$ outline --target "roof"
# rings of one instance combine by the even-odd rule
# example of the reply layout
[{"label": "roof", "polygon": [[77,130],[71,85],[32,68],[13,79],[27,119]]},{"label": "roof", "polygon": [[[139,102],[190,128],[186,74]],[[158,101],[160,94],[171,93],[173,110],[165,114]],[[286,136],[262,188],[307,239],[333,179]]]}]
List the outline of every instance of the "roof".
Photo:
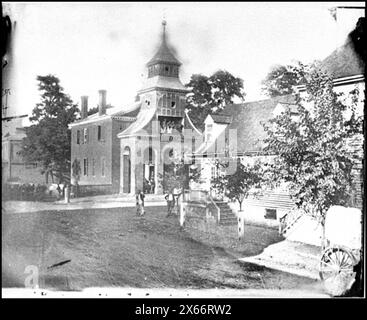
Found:
[{"label": "roof", "polygon": [[169,48],[167,42],[166,37],[165,26],[165,22],[162,22],[163,26],[162,41],[160,46],[158,50],[151,60],[147,63],[147,67],[148,66],[161,62],[163,62],[173,64],[180,66],[181,62],[175,57]]},{"label": "roof", "polygon": [[158,75],[153,77],[149,78],[146,79],[141,90],[140,91],[153,88],[167,88],[175,90],[185,91],[189,91],[188,90],[182,83],[179,78],[174,77],[170,77]]},{"label": "roof", "polygon": [[277,106],[280,105],[284,108],[284,110],[288,109],[292,114],[298,114],[299,110],[298,112],[298,106],[296,104],[292,103],[282,102],[278,102]]},{"label": "roof", "polygon": [[224,123],[228,124],[231,123],[232,119],[232,116],[224,115],[211,115],[211,116],[215,123]]},{"label": "roof", "polygon": [[274,117],[273,112],[275,108],[279,103],[284,104],[291,104],[297,100],[294,95],[286,95],[284,96],[280,96],[269,99],[250,102],[239,104],[235,104],[229,105],[223,110],[221,114],[232,115],[234,120],[229,124],[228,129],[237,129],[237,150],[240,152],[248,152],[261,151],[263,147],[262,140],[266,138],[266,132],[265,132],[262,124],[267,122]]},{"label": "roof", "polygon": [[144,106],[140,108],[137,118],[133,123],[122,132],[118,134],[118,137],[121,138],[125,136],[137,135],[145,133],[144,132],[144,128],[150,123],[154,116],[156,112],[156,107],[147,107],[145,104]]},{"label": "roof", "polygon": [[78,119],[80,120],[75,121],[68,126],[72,126],[77,125],[98,121],[102,119],[119,116],[128,117],[136,117],[140,111],[141,103],[142,102],[138,101],[123,109],[120,107],[114,107],[106,109],[106,114],[100,116],[98,112],[95,113],[83,119]]},{"label": "roof", "polygon": [[193,129],[197,135],[198,134],[200,137],[202,134],[202,132],[198,130],[192,122],[188,113],[186,109],[184,112],[185,116],[184,117],[184,129]]},{"label": "roof", "polygon": [[[240,104],[233,104],[226,106],[219,116],[224,118],[227,117],[233,119],[227,127],[229,129],[236,130],[237,140],[237,152],[258,152],[262,151],[263,145],[262,140],[266,138],[266,132],[265,132],[262,124],[267,122],[274,117],[273,112],[277,105],[281,104],[293,109],[293,104],[296,100],[295,95],[283,95],[285,96],[280,96],[269,99],[249,102]],[[202,145],[195,151],[200,153],[204,152],[207,148]],[[216,137],[217,137],[225,131],[223,131]]]},{"label": "roof", "polygon": [[321,68],[328,73],[334,78],[340,78],[357,75],[364,74],[364,70],[365,66],[363,61],[357,54],[354,49],[354,45],[349,38],[343,45],[335,50],[327,57],[321,62]]},{"label": "roof", "polygon": [[[152,127],[152,122],[157,110],[157,106],[153,107],[149,107],[145,105],[140,108],[136,120],[128,127],[117,135],[120,138],[132,136],[136,136],[148,134],[154,134],[154,127]],[[183,129],[191,129],[195,130],[197,134],[201,135],[201,132],[197,130],[197,129],[193,124],[187,113],[188,112],[184,112],[183,121]]]}]

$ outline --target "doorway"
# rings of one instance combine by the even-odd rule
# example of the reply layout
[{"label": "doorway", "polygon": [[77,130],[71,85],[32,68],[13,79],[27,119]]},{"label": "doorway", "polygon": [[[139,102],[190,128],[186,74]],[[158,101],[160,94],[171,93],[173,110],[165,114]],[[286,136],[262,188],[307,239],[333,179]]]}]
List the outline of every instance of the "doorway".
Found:
[{"label": "doorway", "polygon": [[144,154],[143,175],[143,187],[144,193],[149,194],[155,194],[157,181],[156,180],[156,164],[155,162],[156,158],[155,151],[151,148],[153,147],[150,147],[145,150]]},{"label": "doorway", "polygon": [[131,191],[131,158],[130,149],[129,147],[125,147],[123,154],[123,193],[130,193]]}]

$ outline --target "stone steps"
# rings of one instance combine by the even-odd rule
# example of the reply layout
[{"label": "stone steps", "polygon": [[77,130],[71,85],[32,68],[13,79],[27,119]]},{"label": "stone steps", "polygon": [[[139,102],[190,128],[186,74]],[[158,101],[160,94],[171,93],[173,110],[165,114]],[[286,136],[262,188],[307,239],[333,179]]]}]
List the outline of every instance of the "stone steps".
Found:
[{"label": "stone steps", "polygon": [[221,215],[219,224],[222,225],[236,225],[237,223],[237,218],[229,206],[227,202],[216,202],[216,204],[220,209],[220,211]]}]

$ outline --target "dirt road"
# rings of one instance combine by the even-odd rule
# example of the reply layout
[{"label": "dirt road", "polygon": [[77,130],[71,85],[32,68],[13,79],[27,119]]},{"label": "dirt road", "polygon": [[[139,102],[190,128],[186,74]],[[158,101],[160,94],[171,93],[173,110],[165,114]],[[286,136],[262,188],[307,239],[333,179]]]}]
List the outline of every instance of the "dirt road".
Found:
[{"label": "dirt road", "polygon": [[58,290],[80,290],[87,287],[181,288],[235,288],[268,289],[291,289],[316,285],[314,280],[253,265],[238,262],[237,258],[245,253],[249,255],[258,253],[276,237],[272,230],[266,231],[248,225],[246,232],[249,246],[244,243],[237,250],[230,250],[219,244],[200,241],[200,237],[194,239],[187,231],[180,228],[177,217],[165,218],[165,207],[149,207],[145,217],[137,217],[133,208],[90,209],[84,210],[3,214],[2,235],[2,243],[3,287],[24,287],[25,268],[30,265],[37,266],[40,276],[39,281],[40,287]]}]

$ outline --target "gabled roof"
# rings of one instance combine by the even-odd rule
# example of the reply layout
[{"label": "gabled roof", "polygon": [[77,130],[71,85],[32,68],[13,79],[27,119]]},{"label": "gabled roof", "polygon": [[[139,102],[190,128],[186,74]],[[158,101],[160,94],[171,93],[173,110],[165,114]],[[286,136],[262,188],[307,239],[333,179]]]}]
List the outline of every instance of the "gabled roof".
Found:
[{"label": "gabled roof", "polygon": [[353,44],[349,38],[343,45],[335,50],[327,57],[321,62],[321,68],[328,73],[334,78],[340,78],[357,75],[364,74],[364,70],[365,66],[363,61],[357,54],[354,49]]},{"label": "gabled roof", "polygon": [[[233,104],[226,106],[219,116],[232,118],[232,121],[228,124],[227,128],[231,130],[236,130],[237,142],[237,152],[244,153],[259,152],[264,148],[263,141],[266,137],[266,132],[265,132],[262,124],[267,122],[274,117],[273,112],[277,105],[281,104],[288,108],[294,109],[294,104],[297,98],[293,95],[286,95],[284,96],[280,96],[269,99],[249,102],[240,104]],[[196,149],[195,153],[203,153],[208,148],[201,145]],[[220,134],[224,134],[224,130],[216,137],[219,138]]]},{"label": "gabled roof", "polygon": [[229,115],[233,116],[233,121],[229,124],[228,128],[237,130],[237,148],[239,152],[248,152],[261,151],[263,147],[263,143],[262,140],[266,138],[266,132],[265,132],[262,124],[267,122],[274,117],[273,111],[279,103],[286,104],[291,104],[295,102],[296,98],[292,95],[287,95],[283,96],[280,96],[269,99],[249,102],[241,104],[234,104],[226,106],[221,114]]}]

